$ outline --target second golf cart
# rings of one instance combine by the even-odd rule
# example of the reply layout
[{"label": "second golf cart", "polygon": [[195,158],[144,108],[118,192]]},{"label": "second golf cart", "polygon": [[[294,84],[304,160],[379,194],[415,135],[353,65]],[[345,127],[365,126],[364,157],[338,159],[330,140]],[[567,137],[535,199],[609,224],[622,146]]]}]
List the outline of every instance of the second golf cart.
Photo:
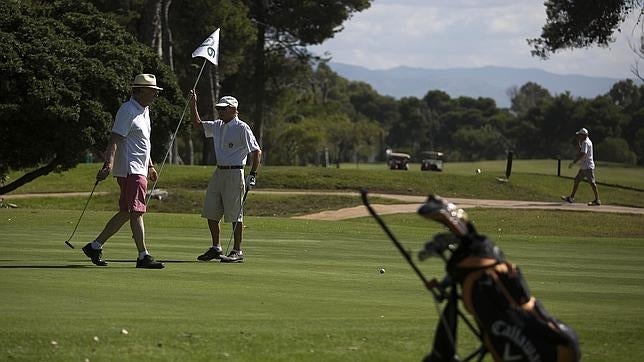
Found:
[{"label": "second golf cart", "polygon": [[439,171],[439,172],[443,170],[444,156],[443,152],[431,151],[425,151],[421,153],[423,157],[421,164],[421,170],[424,171]]}]

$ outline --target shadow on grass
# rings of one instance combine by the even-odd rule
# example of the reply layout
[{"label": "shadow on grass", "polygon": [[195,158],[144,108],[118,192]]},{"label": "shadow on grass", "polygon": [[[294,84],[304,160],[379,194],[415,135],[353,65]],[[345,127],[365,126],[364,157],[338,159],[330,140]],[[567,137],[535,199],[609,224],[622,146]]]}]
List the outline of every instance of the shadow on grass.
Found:
[{"label": "shadow on grass", "polygon": [[68,268],[72,269],[77,268],[86,268],[91,266],[89,265],[0,265],[0,269],[56,269],[64,269]]},{"label": "shadow on grass", "polygon": [[[169,260],[157,259],[155,258],[157,261],[167,263],[200,263],[199,261],[195,260]],[[105,259],[106,262],[111,263],[109,262],[116,263],[136,263],[136,259],[119,259],[113,260],[109,259]]]},{"label": "shadow on grass", "polygon": [[[0,269],[74,269],[91,268],[95,268],[96,266],[92,264],[81,265],[77,264],[70,264],[66,265],[0,265]],[[217,262],[204,262],[188,260],[158,260],[158,261],[169,264],[182,263],[209,264],[207,263],[219,263]],[[136,264],[135,260],[126,259],[122,259],[112,260],[106,259],[105,261],[109,263],[121,263]],[[0,260],[0,262],[20,262],[17,260]],[[97,267],[100,268],[109,268],[107,267]]]}]

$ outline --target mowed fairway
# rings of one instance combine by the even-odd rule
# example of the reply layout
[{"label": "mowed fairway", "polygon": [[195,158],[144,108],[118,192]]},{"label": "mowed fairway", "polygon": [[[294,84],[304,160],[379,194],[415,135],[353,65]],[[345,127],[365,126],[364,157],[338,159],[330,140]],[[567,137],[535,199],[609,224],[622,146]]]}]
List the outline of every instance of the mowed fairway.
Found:
[{"label": "mowed fairway", "polygon": [[[167,263],[164,271],[134,269],[135,249],[127,227],[111,239],[103,254],[110,264],[106,269],[92,266],[79,249],[98,232],[112,213],[88,211],[73,240],[75,251],[63,245],[79,216],[78,210],[0,209],[0,360],[47,361],[140,361],[144,360],[211,361],[419,361],[428,352],[438,315],[429,294],[373,220],[366,218],[338,222],[308,221],[274,217],[248,217],[245,242],[246,264],[198,263],[194,258],[208,246],[209,238],[205,222],[197,215],[152,213],[146,216],[149,247],[154,256]],[[579,333],[584,361],[644,361],[644,221],[641,215],[626,216],[567,212],[478,210],[471,213],[481,231],[491,236],[511,260],[521,266],[532,291],[551,313],[570,324]],[[384,218],[409,249],[416,251],[441,228],[414,215],[395,215]],[[442,277],[443,264],[437,259],[419,264],[428,277]],[[474,339],[463,332],[461,344],[472,345]],[[223,230],[225,247],[230,231],[228,224]],[[589,226],[584,232],[578,232],[580,224]]]}]

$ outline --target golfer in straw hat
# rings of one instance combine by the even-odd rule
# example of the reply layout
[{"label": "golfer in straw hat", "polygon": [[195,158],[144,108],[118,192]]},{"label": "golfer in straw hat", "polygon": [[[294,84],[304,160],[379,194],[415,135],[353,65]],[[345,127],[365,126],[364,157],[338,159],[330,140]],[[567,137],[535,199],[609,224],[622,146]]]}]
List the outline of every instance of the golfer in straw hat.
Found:
[{"label": "golfer in straw hat", "polygon": [[561,197],[565,202],[573,203],[579,184],[584,178],[590,183],[595,199],[587,204],[590,206],[597,206],[601,205],[601,201],[600,201],[594,173],[595,165],[593,157],[593,144],[589,137],[588,129],[582,127],[576,134],[578,146],[578,153],[575,159],[570,163],[568,167],[571,168],[578,162],[580,162],[580,168],[574,180],[573,187],[570,195]]},{"label": "golfer in straw hat", "polygon": [[103,230],[94,241],[87,244],[82,249],[96,266],[107,266],[107,262],[102,259],[102,248],[106,241],[122,227],[125,223],[129,221],[132,233],[138,252],[136,263],[136,268],[157,269],[164,269],[164,264],[154,260],[146,248],[143,215],[146,211],[145,199],[147,191],[147,179],[156,180],[158,176],[150,157],[151,146],[150,137],[151,127],[149,115],[149,107],[153,102],[162,88],[157,86],[156,77],[152,74],[138,74],[133,81],[131,98],[120,107],[116,115],[110,140],[105,152],[105,162],[97,174],[95,179],[102,181],[112,172],[117,181],[120,188],[119,211],[108,221]]}]

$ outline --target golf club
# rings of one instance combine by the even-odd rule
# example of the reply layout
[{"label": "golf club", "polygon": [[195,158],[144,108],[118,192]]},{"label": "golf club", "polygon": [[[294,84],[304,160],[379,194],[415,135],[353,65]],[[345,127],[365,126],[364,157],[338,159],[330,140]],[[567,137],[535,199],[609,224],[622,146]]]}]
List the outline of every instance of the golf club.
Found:
[{"label": "golf club", "polygon": [[[451,281],[446,277],[441,283],[435,278],[428,280],[413,261],[409,252],[405,250],[401,242],[400,242],[371,205],[368,199],[368,191],[363,188],[360,191],[362,202],[372,216],[381,227],[423,283],[426,288],[433,296],[435,307],[443,328],[448,331],[450,325],[446,319],[445,315],[441,313],[439,304],[447,297],[444,292],[446,287]],[[450,334],[446,335],[447,340],[454,349],[456,346],[456,342]],[[457,310],[458,315],[462,313]]]},{"label": "golf club", "polygon": [[427,201],[422,205],[418,211],[418,214],[424,217],[438,222],[444,225],[455,235],[459,237],[467,235],[470,231],[470,226],[467,213],[463,209],[457,208],[454,204],[447,201],[436,195],[430,195]]},{"label": "golf club", "polygon": [[[243,211],[243,210],[249,190],[250,190],[250,186],[246,186],[248,187],[245,187],[245,191],[243,196],[242,203],[240,207],[238,214],[237,212],[237,218],[234,220],[239,220],[240,217]],[[230,244],[233,239],[236,230],[238,225],[241,223],[237,221],[236,221],[232,224],[234,224],[229,241],[226,248],[225,254],[227,255],[228,253]]]},{"label": "golf club", "polygon": [[75,227],[72,233],[69,238],[65,241],[65,244],[72,249],[76,248],[70,242],[74,235],[79,225],[86,210],[90,200],[97,186],[100,181],[97,179],[87,200],[81,214]]},{"label": "golf club", "polygon": [[403,246],[376,212],[368,201],[368,193],[366,189],[361,189],[360,192],[363,204],[372,216],[381,227],[408,263],[421,280],[425,286],[432,294],[436,300],[441,300],[440,294],[434,288],[437,282],[428,280],[413,261],[409,252],[405,250]]}]

